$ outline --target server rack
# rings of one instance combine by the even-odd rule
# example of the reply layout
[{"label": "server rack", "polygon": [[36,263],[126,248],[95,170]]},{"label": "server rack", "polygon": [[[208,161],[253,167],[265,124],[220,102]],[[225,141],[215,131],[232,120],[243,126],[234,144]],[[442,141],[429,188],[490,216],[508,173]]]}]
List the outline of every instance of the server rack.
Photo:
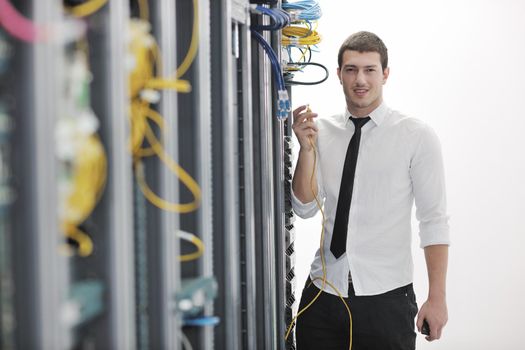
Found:
[{"label": "server rack", "polygon": [[[184,0],[177,2],[177,33],[181,33],[176,39],[179,65],[186,60],[194,41],[198,36],[198,51],[194,61],[183,76],[192,86],[192,92],[178,95],[178,107],[177,117],[179,124],[177,136],[179,164],[196,179],[201,189],[202,199],[198,210],[180,216],[180,229],[199,236],[205,246],[201,259],[180,263],[182,294],[194,285],[199,285],[210,294],[216,288],[213,264],[214,243],[213,236],[214,223],[212,206],[213,202],[212,181],[212,127],[210,78],[211,80],[210,25],[210,2],[206,0]],[[214,341],[213,324],[214,310],[212,302],[207,302],[202,309],[180,315],[184,333],[194,348],[212,349]],[[182,202],[189,202],[192,196],[186,187],[180,184],[180,197]],[[187,243],[181,243],[181,254],[188,254],[195,249]],[[190,325],[194,322],[209,323],[201,326]]]},{"label": "server rack", "polygon": [[[63,349],[67,344],[69,332],[59,317],[62,304],[66,299],[67,285],[66,258],[55,253],[59,243],[57,214],[56,158],[55,160],[52,136],[54,132],[55,119],[59,114],[59,105],[51,102],[57,100],[60,89],[62,51],[59,45],[28,45],[17,41],[13,70],[23,80],[13,79],[12,91],[14,103],[12,115],[16,119],[13,166],[13,173],[17,182],[16,188],[17,198],[13,205],[14,214],[13,227],[13,273],[16,291],[14,295],[15,321],[17,325],[24,325],[24,330],[15,325],[15,343],[22,348],[37,348],[41,344],[58,349]],[[30,1],[19,2],[19,9],[25,13],[31,14],[40,21],[61,21],[61,13],[46,0],[34,4]],[[29,80],[32,84],[23,84]],[[50,86],[47,82],[56,82]]]},{"label": "server rack", "polygon": [[[250,36],[250,23],[269,21],[251,13],[248,0],[197,0],[170,1],[149,1],[150,22],[162,56],[164,78],[171,76],[185,56],[194,26],[193,11],[198,12],[198,55],[183,78],[191,84],[191,94],[162,89],[159,102],[151,106],[164,117],[166,134],[162,142],[167,154],[198,181],[202,195],[199,210],[184,215],[159,209],[145,198],[137,181],[134,159],[129,149],[130,125],[129,120],[129,19],[137,16],[138,0],[111,0],[92,15],[82,20],[92,80],[90,86],[91,106],[100,124],[98,131],[107,156],[108,171],[105,190],[94,211],[84,225],[94,243],[94,254],[86,258],[65,256],[57,251],[63,243],[58,214],[61,164],[56,155],[54,134],[65,103],[63,93],[67,79],[67,61],[72,45],[59,40],[27,44],[13,40],[14,52],[9,88],[0,90],[0,94],[13,96],[9,113],[17,122],[13,131],[11,164],[17,197],[10,207],[13,213],[6,245],[11,254],[12,265],[7,264],[15,288],[12,305],[14,324],[9,348],[81,349],[90,347],[123,349],[184,348],[183,332],[195,349],[280,349],[293,347],[293,342],[284,343],[293,291],[293,271],[291,217],[284,199],[288,188],[286,123],[276,119],[274,86],[267,56]],[[145,178],[154,192],[170,202],[187,202],[192,195],[157,158],[144,159]],[[71,21],[59,0],[24,0],[16,3],[17,9],[36,22],[65,25]],[[209,294],[195,317],[181,309],[181,296],[188,292],[184,283],[199,280],[218,282],[217,297],[213,303]],[[177,234],[180,230],[193,233],[203,240],[205,251],[200,259],[190,262],[178,262],[179,255],[188,253],[193,247],[179,241]],[[264,33],[276,51],[280,52],[280,36],[276,33]],[[88,318],[70,318],[76,307],[91,310]],[[2,344],[8,344],[8,325],[2,321]],[[192,317],[209,322],[198,326],[190,322]],[[3,282],[0,292],[2,298],[10,291]],[[7,315],[9,307],[0,305],[1,315]]]},{"label": "server rack", "polygon": [[13,51],[12,45],[4,35],[0,31],[0,283],[2,287],[0,290],[0,348],[12,349],[14,346],[14,331],[15,327],[14,322],[15,317],[13,304],[14,290],[13,260],[11,247],[12,245],[12,229],[10,217],[12,213],[12,202],[14,198],[11,158],[12,156],[12,140],[13,122],[11,114],[12,109],[8,101],[9,100],[7,88],[9,86],[8,73]]},{"label": "server rack", "polygon": [[219,287],[214,309],[221,320],[214,333],[214,347],[235,350],[240,349],[241,337],[239,332],[241,315],[240,302],[240,272],[239,219],[237,215],[239,211],[239,194],[237,190],[239,186],[238,151],[238,124],[234,109],[235,87],[235,60],[232,33],[232,13],[233,1],[211,1],[210,6],[211,42],[211,52],[216,54],[211,63],[212,73],[211,79],[212,137],[212,175],[214,179],[213,194],[213,256],[214,274],[217,278]]},{"label": "server rack", "polygon": [[59,226],[59,185],[62,166],[57,156],[57,118],[64,117],[67,59],[71,49],[71,41],[59,30],[75,29],[80,23],[68,28],[62,4],[52,1],[22,1],[17,3],[17,9],[33,19],[35,23],[52,25],[55,31],[48,39],[32,44],[15,41],[13,72],[16,77],[12,85],[13,114],[16,120],[13,171],[17,184],[14,208],[12,249],[14,253],[13,270],[15,279],[14,310],[15,337],[12,348],[76,348],[91,344],[95,346],[133,348],[132,288],[130,230],[129,172],[123,170],[129,157],[124,138],[126,121],[123,117],[124,81],[121,70],[113,69],[122,59],[124,48],[122,20],[126,2],[114,2],[90,19],[90,31],[74,40],[86,40],[90,43],[91,65],[95,74],[91,87],[91,106],[99,118],[101,138],[110,160],[108,183],[97,209],[83,225],[90,228],[89,233],[96,249],[90,258],[67,257],[59,250],[64,243]]}]

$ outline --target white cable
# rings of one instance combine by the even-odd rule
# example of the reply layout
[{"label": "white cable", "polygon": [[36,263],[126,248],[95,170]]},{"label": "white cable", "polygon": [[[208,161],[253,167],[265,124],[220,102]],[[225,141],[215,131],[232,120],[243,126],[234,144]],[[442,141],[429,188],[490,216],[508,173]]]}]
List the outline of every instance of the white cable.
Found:
[{"label": "white cable", "polygon": [[182,330],[180,331],[181,337],[181,341],[182,339],[183,346],[185,349],[186,350],[193,350],[193,348],[189,340]]}]

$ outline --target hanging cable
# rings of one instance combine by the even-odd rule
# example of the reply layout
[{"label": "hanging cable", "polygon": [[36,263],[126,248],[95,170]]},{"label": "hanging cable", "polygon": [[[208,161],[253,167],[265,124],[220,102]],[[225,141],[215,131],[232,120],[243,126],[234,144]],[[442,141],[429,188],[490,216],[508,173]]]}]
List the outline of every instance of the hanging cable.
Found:
[{"label": "hanging cable", "polygon": [[[297,71],[301,70],[300,64],[303,63],[310,62],[312,57],[312,50],[310,46],[304,48],[299,46],[288,45],[290,46],[286,46],[286,51],[288,55],[288,63],[284,67],[284,71]],[[294,48],[300,52],[301,54],[300,58],[296,60],[293,59],[292,50]],[[308,58],[306,57],[308,52]]]},{"label": "hanging cable", "polygon": [[137,175],[137,179],[141,189],[146,198],[153,204],[161,209],[168,211],[172,211],[180,213],[188,213],[194,211],[200,206],[201,194],[200,188],[194,179],[168,155],[156,137],[148,123],[145,129],[146,138],[151,146],[155,153],[161,160],[179,179],[190,191],[195,199],[188,203],[172,203],[165,200],[156,195],[150,188],[145,181],[142,162],[139,160],[136,161]]},{"label": "hanging cable", "polygon": [[193,348],[188,338],[182,330],[182,329],[179,330],[181,337],[182,343],[185,350],[193,350]]},{"label": "hanging cable", "polygon": [[281,66],[277,57],[277,56],[270,45],[257,31],[251,30],[252,35],[263,48],[267,54],[270,60],[275,79],[278,87],[278,94],[277,117],[278,119],[283,120],[287,118],[291,109],[288,93],[286,89],[282,71],[281,70]]},{"label": "hanging cable", "polygon": [[141,19],[144,21],[149,21],[149,5],[147,0],[138,0],[139,12],[140,19]]},{"label": "hanging cable", "polygon": [[[309,137],[309,143],[313,150],[314,159],[312,172],[310,178],[310,186],[311,192],[314,197],[317,206],[320,211],[322,218],[322,223],[320,243],[320,255],[322,267],[322,277],[314,277],[310,283],[312,283],[317,280],[322,280],[322,286],[312,300],[298,312],[296,316],[292,320],[289,325],[285,335],[285,340],[287,340],[294,325],[298,317],[307,310],[310,306],[314,304],[326,287],[327,284],[331,289],[335,291],[343,303],[349,315],[349,350],[352,350],[353,330],[353,322],[350,308],[339,290],[330,282],[326,279],[326,265],[324,253],[324,245],[325,229],[326,217],[323,209],[314,187],[314,182],[316,178],[317,160],[317,148],[311,137]],[[311,111],[309,105],[307,108],[307,112]]]},{"label": "hanging cable", "polygon": [[181,239],[191,243],[197,247],[197,251],[189,254],[182,255],[178,258],[182,262],[186,262],[195,260],[202,256],[204,252],[204,245],[202,241],[195,235],[191,233],[180,230],[177,231],[177,236]]},{"label": "hanging cable", "polygon": [[72,15],[80,18],[89,16],[100,10],[109,0],[89,0],[81,4],[74,6],[66,6],[66,10]]},{"label": "hanging cable", "polygon": [[175,78],[178,79],[182,77],[188,70],[195,59],[197,54],[198,49],[199,35],[199,11],[198,0],[193,0],[193,18],[192,35],[189,48],[186,55],[177,69],[175,74]]},{"label": "hanging cable", "polygon": [[[174,160],[168,152],[164,149],[165,123],[163,116],[154,110],[150,105],[160,100],[159,90],[172,89],[180,93],[187,93],[191,91],[191,85],[189,81],[178,79],[185,74],[196,57],[198,46],[198,2],[194,0],[194,19],[190,46],[184,59],[171,78],[163,78],[162,73],[162,63],[160,50],[155,39],[150,33],[151,25],[147,20],[149,16],[148,0],[138,0],[141,20],[135,19],[131,21],[131,36],[130,49],[135,59],[135,66],[129,77],[131,102],[130,107],[130,119],[131,125],[130,148],[133,155],[133,165],[136,179],[140,189],[146,199],[155,206],[163,210],[180,213],[188,213],[198,209],[201,199],[201,190],[196,181],[181,167]],[[146,181],[143,158],[156,155],[165,166],[186,186],[193,196],[193,201],[186,203],[174,203],[162,198],[153,191]],[[186,238],[197,247],[197,251],[179,257],[180,261],[191,261],[197,259],[203,254],[204,246],[199,238],[189,233],[184,233],[182,239]],[[151,122],[157,127],[160,134],[160,139],[155,135]]]},{"label": "hanging cable", "polygon": [[296,81],[292,79],[285,79],[286,84],[289,85],[315,85],[320,84],[327,80],[329,76],[329,72],[327,68],[323,65],[319,63],[311,62],[306,62],[302,63],[288,63],[289,66],[295,66],[299,67],[299,70],[302,71],[302,68],[306,66],[316,66],[322,68],[324,71],[325,75],[321,80],[315,81],[310,82]]},{"label": "hanging cable", "polygon": [[289,13],[285,11],[280,8],[267,8],[267,7],[251,5],[251,9],[252,13],[265,15],[270,17],[274,24],[266,25],[252,25],[250,29],[257,30],[270,30],[272,31],[282,29],[290,24],[290,17]]},{"label": "hanging cable", "polygon": [[[134,157],[134,161],[137,180],[144,195],[154,205],[164,210],[185,213],[196,210],[200,203],[201,195],[200,188],[194,179],[181,167],[171,157],[163,148],[162,141],[157,138],[151,128],[149,120],[153,121],[159,128],[162,135],[164,128],[164,118],[150,107],[150,103],[156,102],[161,97],[155,90],[160,89],[172,88],[179,92],[188,92],[190,88],[189,82],[178,80],[171,80],[157,77],[162,73],[162,64],[158,47],[154,39],[149,33],[150,25],[146,22],[135,20],[132,23],[132,38],[130,46],[136,62],[135,68],[130,75],[130,84],[131,106],[130,117],[131,123],[131,135],[130,144]],[[163,163],[168,167],[190,191],[195,199],[188,203],[174,203],[167,201],[155,194],[147,184],[143,170],[142,157],[157,155]],[[146,148],[142,147],[145,141],[150,145]]]},{"label": "hanging cable", "polygon": [[35,23],[18,12],[18,10],[7,0],[0,0],[0,24],[9,34],[18,39],[27,42],[34,42],[41,41],[45,36],[45,32],[44,27]]},{"label": "hanging cable", "polygon": [[107,165],[107,161],[103,146],[100,140],[95,133],[90,136],[78,139],[77,151],[73,163],[73,177],[71,187],[71,192],[66,200],[61,226],[62,230],[67,238],[77,242],[78,246],[77,252],[79,256],[85,257],[90,255],[93,249],[93,245],[91,240],[88,235],[77,227],[84,222],[93,211],[103,192],[106,183]]}]

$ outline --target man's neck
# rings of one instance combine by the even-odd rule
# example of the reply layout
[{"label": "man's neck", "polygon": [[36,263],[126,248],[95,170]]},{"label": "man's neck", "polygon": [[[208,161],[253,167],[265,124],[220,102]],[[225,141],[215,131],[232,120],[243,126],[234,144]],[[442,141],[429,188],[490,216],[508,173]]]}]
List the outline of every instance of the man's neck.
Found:
[{"label": "man's neck", "polygon": [[350,114],[354,117],[359,118],[363,118],[368,116],[381,105],[383,99],[379,99],[379,100],[372,104],[366,107],[361,108],[347,105],[347,108]]}]

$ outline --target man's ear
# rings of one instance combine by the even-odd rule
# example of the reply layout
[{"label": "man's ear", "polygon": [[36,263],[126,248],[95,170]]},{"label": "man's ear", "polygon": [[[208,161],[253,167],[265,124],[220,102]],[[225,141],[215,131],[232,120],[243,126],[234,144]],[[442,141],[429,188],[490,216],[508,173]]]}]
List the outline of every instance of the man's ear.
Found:
[{"label": "man's ear", "polygon": [[390,70],[390,68],[388,67],[384,69],[383,74],[383,84],[385,84],[386,83],[389,76]]},{"label": "man's ear", "polygon": [[339,67],[337,69],[337,75],[339,79],[340,83],[341,84],[342,84],[341,71]]}]

